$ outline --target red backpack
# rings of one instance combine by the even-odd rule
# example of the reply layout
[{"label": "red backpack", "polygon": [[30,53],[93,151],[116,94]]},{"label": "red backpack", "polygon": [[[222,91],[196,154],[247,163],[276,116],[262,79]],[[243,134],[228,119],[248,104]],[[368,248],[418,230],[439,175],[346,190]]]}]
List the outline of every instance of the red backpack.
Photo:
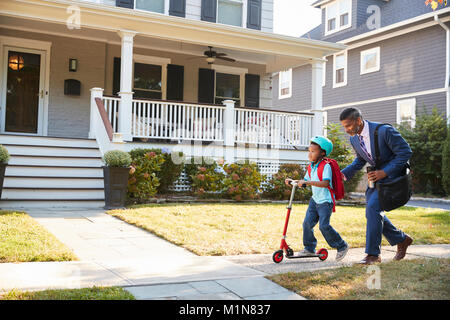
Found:
[{"label": "red backpack", "polygon": [[[317,171],[318,177],[321,182],[322,180],[324,167],[327,163],[330,165],[332,173],[332,189],[329,185],[328,190],[330,191],[333,202],[333,212],[335,212],[335,200],[340,200],[344,198],[345,192],[344,186],[340,169],[338,164],[336,160],[329,158],[324,158],[319,164]],[[307,168],[310,179],[311,177],[311,163]]]}]

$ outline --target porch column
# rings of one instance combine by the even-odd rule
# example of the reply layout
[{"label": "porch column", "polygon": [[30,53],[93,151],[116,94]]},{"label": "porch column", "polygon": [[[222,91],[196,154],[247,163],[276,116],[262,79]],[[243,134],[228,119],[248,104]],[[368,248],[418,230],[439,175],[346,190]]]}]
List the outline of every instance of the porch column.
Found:
[{"label": "porch column", "polygon": [[121,38],[121,67],[120,92],[118,93],[121,98],[119,109],[118,131],[122,134],[124,141],[132,141],[131,129],[132,127],[132,106],[133,94],[132,89],[133,55],[133,39],[137,32],[129,31],[118,31],[119,35]]},{"label": "porch column", "polygon": [[311,106],[311,110],[314,114],[312,129],[312,135],[324,135],[323,107],[323,103],[322,96],[323,98],[322,85],[323,67],[323,63],[321,60],[317,61],[318,60],[311,62],[312,68],[312,83]]},{"label": "porch column", "polygon": [[90,107],[90,123],[89,138],[91,139],[95,139],[96,137],[96,128],[95,130],[98,121],[101,121],[97,115],[98,115],[97,106],[95,99],[98,98],[103,99],[103,93],[104,89],[95,87],[97,88],[94,88],[90,89],[91,94]]},{"label": "porch column", "polygon": [[234,146],[235,142],[235,121],[234,117],[235,113],[235,100],[224,100],[223,103],[226,108],[224,112],[224,158],[225,162],[229,163],[233,163],[235,159],[234,154],[235,150]]}]

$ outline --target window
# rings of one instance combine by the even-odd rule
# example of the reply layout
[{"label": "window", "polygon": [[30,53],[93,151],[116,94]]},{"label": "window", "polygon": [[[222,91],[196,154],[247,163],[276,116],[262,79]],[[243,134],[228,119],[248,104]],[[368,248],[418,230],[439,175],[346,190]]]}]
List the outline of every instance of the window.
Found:
[{"label": "window", "polygon": [[140,63],[134,63],[134,74],[133,91],[135,92],[135,96],[139,98],[143,98],[162,99],[162,69],[160,65],[156,65]]},{"label": "window", "polygon": [[218,16],[217,22],[220,23],[230,25],[239,26],[239,27],[243,26],[243,17],[244,5],[243,0],[218,0],[218,13],[217,18]]},{"label": "window", "polygon": [[279,74],[279,99],[281,99],[288,98],[292,96],[292,69],[290,69],[285,71],[281,71]]},{"label": "window", "polygon": [[139,9],[147,11],[155,12],[164,14],[165,12],[165,0],[150,0],[152,1],[144,0],[135,0],[135,9]]},{"label": "window", "polygon": [[235,100],[235,106],[240,106],[240,75],[234,74],[228,74],[216,72],[216,81],[215,104],[223,104],[223,100]]},{"label": "window", "polygon": [[347,28],[351,27],[351,18],[352,4],[352,0],[336,0],[325,7],[326,28],[325,35],[331,34]]},{"label": "window", "polygon": [[333,83],[333,88],[339,87],[347,85],[347,51],[344,52],[339,54],[334,55],[334,64]]},{"label": "window", "polygon": [[360,75],[364,74],[379,71],[380,69],[380,47],[376,47],[368,50],[361,51],[361,58]]},{"label": "window", "polygon": [[413,99],[398,100],[397,103],[397,124],[405,123],[408,124],[411,128],[415,126],[416,103],[416,98],[411,98]]}]

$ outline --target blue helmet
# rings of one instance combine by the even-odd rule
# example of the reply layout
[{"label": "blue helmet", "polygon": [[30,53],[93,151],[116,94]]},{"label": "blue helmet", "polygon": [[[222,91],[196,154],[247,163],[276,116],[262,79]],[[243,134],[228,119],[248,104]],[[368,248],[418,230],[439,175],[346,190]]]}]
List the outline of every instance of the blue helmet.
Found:
[{"label": "blue helmet", "polygon": [[311,138],[310,142],[313,142],[319,145],[321,149],[325,151],[327,157],[332,151],[333,149],[333,143],[327,138],[323,136],[313,136],[315,137]]}]

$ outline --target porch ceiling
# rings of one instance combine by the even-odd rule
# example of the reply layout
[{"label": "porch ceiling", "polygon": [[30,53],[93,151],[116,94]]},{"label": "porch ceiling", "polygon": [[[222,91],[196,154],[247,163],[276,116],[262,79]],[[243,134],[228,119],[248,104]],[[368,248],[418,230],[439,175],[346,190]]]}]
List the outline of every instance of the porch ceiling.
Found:
[{"label": "porch ceiling", "polygon": [[[301,38],[292,37],[243,28],[158,14],[149,12],[144,12],[79,1],[55,0],[5,0],[0,2],[0,27],[62,35],[120,44],[120,38],[117,33],[118,29],[137,32],[133,45],[197,56],[201,56],[208,46],[212,46],[218,51],[227,53],[231,57],[239,61],[266,65],[266,73],[274,72],[306,64],[323,57],[345,49],[345,45]],[[75,3],[81,10],[81,28],[71,30],[66,26],[67,20],[72,13],[67,13],[67,8]]]}]

